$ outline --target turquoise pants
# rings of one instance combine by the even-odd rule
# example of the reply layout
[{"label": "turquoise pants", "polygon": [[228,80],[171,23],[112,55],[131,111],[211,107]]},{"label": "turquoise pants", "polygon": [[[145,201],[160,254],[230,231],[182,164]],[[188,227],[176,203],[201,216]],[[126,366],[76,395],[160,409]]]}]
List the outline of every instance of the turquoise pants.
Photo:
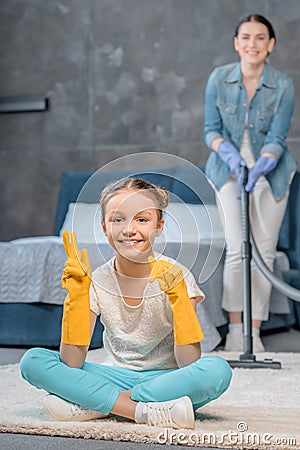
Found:
[{"label": "turquoise pants", "polygon": [[81,368],[72,368],[61,362],[59,352],[41,348],[32,348],[25,353],[20,362],[20,366],[22,377],[35,387],[56,395],[66,400],[84,407],[98,411],[104,414],[109,414],[122,390],[131,390],[131,399],[135,401],[148,402],[159,402],[171,400],[183,396],[189,396],[193,404],[194,410],[219,397],[229,386],[232,374],[230,366],[223,358],[216,356],[205,356],[186,367],[166,370],[156,370],[138,371],[89,362],[85,362]]}]

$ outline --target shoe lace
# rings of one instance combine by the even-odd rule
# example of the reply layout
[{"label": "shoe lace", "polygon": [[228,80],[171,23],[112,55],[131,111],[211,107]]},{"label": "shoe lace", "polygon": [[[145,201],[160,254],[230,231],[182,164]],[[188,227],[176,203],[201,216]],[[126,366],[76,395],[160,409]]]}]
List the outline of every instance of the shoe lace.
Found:
[{"label": "shoe lace", "polygon": [[165,426],[172,425],[173,423],[171,416],[170,407],[167,405],[151,405],[151,403],[147,403],[147,421],[149,425],[158,425]]},{"label": "shoe lace", "polygon": [[87,410],[79,405],[75,404],[71,404],[71,411],[73,416],[83,415],[85,414]]}]

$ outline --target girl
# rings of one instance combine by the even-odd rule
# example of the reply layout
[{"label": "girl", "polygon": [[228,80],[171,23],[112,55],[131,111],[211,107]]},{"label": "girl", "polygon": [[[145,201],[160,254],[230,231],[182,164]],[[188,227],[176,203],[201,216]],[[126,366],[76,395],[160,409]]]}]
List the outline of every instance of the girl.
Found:
[{"label": "girl", "polygon": [[[164,221],[161,211],[168,205],[168,192],[141,179],[128,178],[112,183],[105,188],[101,195],[102,227],[116,255],[111,260],[96,269],[91,276],[90,264],[86,250],[79,251],[74,232],[70,243],[68,233],[64,231],[63,240],[68,258],[63,273],[62,284],[68,291],[64,306],[60,352],[38,348],[27,350],[20,363],[22,376],[31,384],[50,393],[44,399],[45,412],[54,420],[74,420],[79,421],[105,417],[109,414],[121,416],[139,423],[177,428],[194,428],[194,410],[219,397],[228,388],[231,377],[231,369],[223,358],[210,356],[201,358],[200,342],[203,334],[195,312],[196,303],[205,298],[190,272],[184,279],[182,269],[168,257],[154,255],[152,245],[156,237],[162,232]],[[108,358],[103,365],[85,361],[89,344],[98,314],[104,326],[103,339]]]},{"label": "girl", "polygon": [[[288,200],[289,186],[296,168],[296,163],[287,148],[286,142],[294,105],[294,93],[293,82],[289,76],[272,68],[267,62],[268,55],[272,52],[276,42],[274,30],[270,22],[261,15],[250,14],[239,21],[235,31],[234,46],[240,58],[239,62],[220,67],[214,70],[207,82],[205,104],[205,141],[211,151],[206,166],[206,173],[218,192],[217,203],[224,218],[224,224],[226,243],[226,257],[223,280],[223,308],[229,312],[229,332],[226,339],[225,350],[243,351],[242,319],[243,299],[242,267],[241,260],[242,229],[239,196],[239,192],[243,185],[241,166],[247,166],[249,170],[248,181],[245,188],[250,194],[250,212],[252,231],[261,255],[272,271],[279,231]],[[262,321],[268,320],[271,285],[254,264],[252,270],[252,314],[253,348],[255,352],[265,351],[259,335]]]}]

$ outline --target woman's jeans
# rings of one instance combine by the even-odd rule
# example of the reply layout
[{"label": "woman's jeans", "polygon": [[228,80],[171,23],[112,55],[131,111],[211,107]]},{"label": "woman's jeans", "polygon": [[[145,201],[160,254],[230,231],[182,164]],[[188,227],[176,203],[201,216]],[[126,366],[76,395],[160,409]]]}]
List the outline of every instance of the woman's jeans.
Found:
[{"label": "woman's jeans", "polygon": [[189,396],[193,404],[194,410],[219,397],[229,386],[232,374],[230,366],[223,358],[216,356],[205,356],[186,367],[166,370],[156,370],[138,371],[89,362],[85,362],[81,368],[70,368],[60,360],[59,352],[41,348],[32,348],[25,353],[21,359],[20,366],[22,377],[32,385],[85,408],[95,410],[105,414],[109,414],[119,395],[120,391],[131,390],[131,399],[135,401],[148,402],[162,402],[185,396]]}]

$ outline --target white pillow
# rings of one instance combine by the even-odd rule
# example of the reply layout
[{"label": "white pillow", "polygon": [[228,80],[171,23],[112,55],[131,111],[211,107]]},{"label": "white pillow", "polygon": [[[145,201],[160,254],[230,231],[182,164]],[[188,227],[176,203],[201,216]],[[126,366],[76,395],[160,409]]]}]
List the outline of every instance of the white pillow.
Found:
[{"label": "white pillow", "polygon": [[70,203],[68,209],[63,225],[60,231],[60,237],[65,229],[70,232],[75,231],[76,233],[77,241],[83,243],[107,243],[107,239],[101,227],[101,208],[99,204],[77,203]]},{"label": "white pillow", "polygon": [[164,213],[165,224],[164,228],[165,240],[168,242],[196,242],[203,239],[224,239],[224,235],[219,216],[218,210],[216,205],[204,205],[180,203],[176,202],[171,202],[168,206]]}]

